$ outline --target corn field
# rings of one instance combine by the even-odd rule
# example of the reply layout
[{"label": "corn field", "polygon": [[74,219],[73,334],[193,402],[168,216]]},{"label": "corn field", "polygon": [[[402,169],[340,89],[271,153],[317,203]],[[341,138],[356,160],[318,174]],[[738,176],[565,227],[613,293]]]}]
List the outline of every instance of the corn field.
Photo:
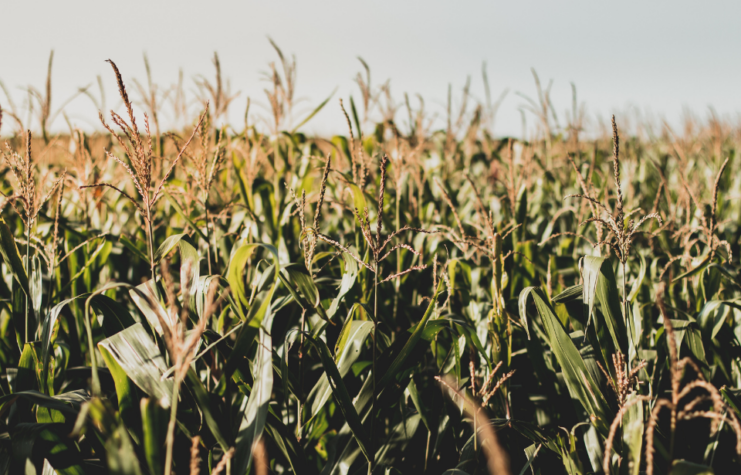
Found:
[{"label": "corn field", "polygon": [[[244,125],[226,124],[227,111],[245,104],[226,87],[215,55],[216,76],[197,80],[195,97],[188,98],[183,84],[170,89],[132,79],[113,62],[100,84],[118,91],[120,102],[108,112],[94,90],[83,91],[101,109],[99,132],[53,131],[50,57],[46,91],[28,90],[32,116],[6,97],[0,117],[3,128],[0,239],[3,272],[0,287],[0,474],[431,474],[689,474],[736,473],[741,467],[741,282],[738,263],[741,215],[741,127],[711,115],[707,120],[688,119],[682,131],[665,125],[622,134],[619,114],[598,133],[588,132],[577,100],[567,115],[559,114],[535,75],[535,98],[525,104],[537,127],[525,138],[498,137],[492,133],[498,102],[464,92],[449,95],[444,125],[436,129],[422,100],[395,100],[388,84],[374,84],[367,63],[360,64],[355,97],[331,98],[297,113],[295,61],[274,45],[277,59],[266,76],[265,107],[256,113],[248,98]],[[346,118],[347,129],[332,137],[307,136],[301,130],[320,110]],[[166,130],[163,115],[176,115],[185,127]]]}]

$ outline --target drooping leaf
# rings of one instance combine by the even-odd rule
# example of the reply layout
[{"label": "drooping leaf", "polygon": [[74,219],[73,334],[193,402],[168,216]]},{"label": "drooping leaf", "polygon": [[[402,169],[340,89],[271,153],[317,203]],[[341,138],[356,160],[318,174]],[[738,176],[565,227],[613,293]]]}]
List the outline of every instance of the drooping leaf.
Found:
[{"label": "drooping leaf", "polygon": [[155,262],[158,262],[170,253],[178,244],[183,237],[188,235],[184,233],[183,233],[170,236],[165,239],[154,254],[154,258]]},{"label": "drooping leaf", "polygon": [[302,271],[293,266],[287,266],[282,269],[289,275],[290,282],[296,286],[301,296],[324,320],[328,320],[328,317],[320,302],[320,294],[313,279],[309,274]]},{"label": "drooping leaf", "polygon": [[[98,344],[106,362],[113,360],[119,365],[130,379],[147,394],[159,400],[164,407],[170,407],[173,383],[171,379],[161,380],[162,375],[167,369],[164,359],[159,349],[141,324],[137,323],[111,337],[105,339]],[[109,368],[113,373],[115,369]]]},{"label": "drooping leaf", "polygon": [[697,317],[698,324],[705,334],[709,333],[711,339],[714,339],[720,331],[731,313],[731,305],[727,305],[725,301],[712,300],[705,303]]},{"label": "drooping leaf", "polygon": [[159,293],[154,282],[150,280],[139,285],[134,289],[130,289],[129,292],[131,299],[144,316],[151,327],[154,328],[159,335],[163,335],[163,331],[160,320],[169,321],[169,317],[166,310],[158,298]]},{"label": "drooping leaf", "polygon": [[343,260],[345,271],[342,276],[340,287],[337,296],[333,299],[327,312],[327,316],[331,319],[337,311],[341,302],[346,294],[351,290],[357,280],[358,270],[358,264],[353,258],[345,253],[343,253]]},{"label": "drooping leaf", "polygon": [[0,416],[4,415],[8,409],[20,399],[25,400],[35,405],[55,410],[63,413],[73,418],[78,414],[82,403],[90,398],[84,390],[73,391],[54,396],[50,396],[41,392],[32,390],[18,392],[0,397]]},{"label": "drooping leaf", "polygon": [[[109,337],[135,324],[136,322],[127,308],[104,294],[95,294],[90,299],[90,306],[98,317],[105,335]],[[77,297],[88,297],[88,293]]]},{"label": "drooping leaf", "polygon": [[555,296],[551,299],[554,304],[563,303],[563,304],[571,302],[579,299],[583,299],[584,292],[583,289],[583,284],[580,284],[569,287],[559,294]]},{"label": "drooping leaf", "polygon": [[693,276],[703,271],[711,264],[710,255],[708,254],[697,263],[694,267],[673,279],[671,283],[675,283],[685,278]]},{"label": "drooping leaf", "polygon": [[[98,346],[104,361],[110,372],[113,378],[118,402],[118,410],[123,420],[130,421],[137,420],[140,416],[140,408],[137,400],[141,395],[131,379],[123,367],[104,346]],[[135,425],[130,423],[131,427]]]},{"label": "drooping leaf", "polygon": [[518,306],[520,318],[522,325],[526,332],[528,340],[530,340],[530,334],[527,317],[527,311],[526,311],[528,300],[528,293],[522,292],[518,299]]}]

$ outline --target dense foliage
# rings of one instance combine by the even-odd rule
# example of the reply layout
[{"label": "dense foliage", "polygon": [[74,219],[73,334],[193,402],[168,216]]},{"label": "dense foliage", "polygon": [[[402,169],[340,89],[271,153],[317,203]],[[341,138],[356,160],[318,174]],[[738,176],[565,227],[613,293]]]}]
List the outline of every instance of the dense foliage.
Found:
[{"label": "dense foliage", "polygon": [[132,105],[117,67],[113,67],[124,106],[102,119],[109,133],[48,133],[50,97],[38,92],[42,134],[34,139],[16,110],[5,110],[6,135],[14,119],[17,130],[3,150],[0,305],[0,473],[119,474],[250,473],[346,474],[621,473],[728,473],[741,462],[741,366],[741,283],[733,254],[739,254],[741,181],[738,131],[719,120],[689,123],[682,135],[666,126],[661,133],[618,137],[619,116],[610,133],[585,141],[578,107],[561,127],[545,90],[532,105],[540,126],[528,141],[491,137],[495,107],[490,100],[475,105],[465,90],[459,113],[448,107],[447,128],[433,131],[423,105],[394,104],[388,86],[372,87],[369,74],[357,76],[362,100],[319,105],[347,117],[348,136],[308,137],[292,125],[295,64],[278,51],[281,61],[270,73],[269,119],[237,128],[220,125],[233,99],[220,82],[200,81],[201,111],[182,133],[162,133],[157,117],[166,96],[175,110],[184,111],[180,89],[164,94],[137,83],[141,104]]}]

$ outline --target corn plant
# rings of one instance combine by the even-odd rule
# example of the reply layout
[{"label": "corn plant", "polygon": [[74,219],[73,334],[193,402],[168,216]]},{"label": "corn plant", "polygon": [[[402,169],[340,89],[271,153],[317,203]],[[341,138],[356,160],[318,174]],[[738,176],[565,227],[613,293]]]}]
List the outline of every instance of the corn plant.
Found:
[{"label": "corn plant", "polygon": [[[459,94],[450,89],[442,129],[421,98],[395,98],[388,83],[372,82],[369,64],[355,79],[361,95],[324,110],[329,98],[299,117],[296,60],[272,43],[281,63],[269,66],[265,102],[231,93],[215,54],[216,81],[196,78],[196,96],[189,99],[181,77],[175,90],[135,81],[146,111],[143,121],[129,97],[121,71],[111,62],[122,104],[97,133],[54,133],[50,94],[38,94],[37,102],[45,102],[39,140],[23,126],[21,108],[8,102],[6,114],[22,132],[4,130],[0,208],[0,473],[231,474],[585,474],[732,473],[741,462],[741,283],[738,263],[739,229],[738,129],[715,117],[646,138],[632,137],[614,116],[611,133],[584,133],[586,119],[575,99],[568,117],[560,122],[549,91],[535,74],[537,101],[524,97],[538,127],[519,139],[496,136],[492,128],[501,100],[477,102],[468,84]],[[333,136],[311,136],[301,130],[320,111],[346,119],[347,129]],[[245,127],[226,125],[227,111],[246,100]],[[184,129],[167,130],[162,109],[170,100]],[[186,118],[191,102],[203,111]]]}]

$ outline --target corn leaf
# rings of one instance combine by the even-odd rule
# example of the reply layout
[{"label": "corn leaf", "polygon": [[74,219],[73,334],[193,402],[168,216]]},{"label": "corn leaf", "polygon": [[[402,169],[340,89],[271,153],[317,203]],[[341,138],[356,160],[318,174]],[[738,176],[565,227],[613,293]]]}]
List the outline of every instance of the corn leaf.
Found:
[{"label": "corn leaf", "polygon": [[614,417],[599,387],[592,378],[578,350],[574,345],[570,337],[564,330],[551,307],[543,298],[540,290],[534,287],[529,287],[523,290],[525,301],[532,299],[541,318],[553,353],[562,369],[565,383],[573,399],[577,399],[589,415],[594,417],[593,423],[602,436],[607,437],[609,426]]},{"label": "corn leaf", "polygon": [[[170,407],[173,384],[173,380],[162,380],[161,377],[167,368],[159,349],[151,339],[149,335],[141,324],[137,323],[111,337],[105,339],[98,344],[107,364],[114,361],[137,386],[147,394],[159,400],[164,407]],[[113,374],[116,368],[112,365],[108,367]]]}]

